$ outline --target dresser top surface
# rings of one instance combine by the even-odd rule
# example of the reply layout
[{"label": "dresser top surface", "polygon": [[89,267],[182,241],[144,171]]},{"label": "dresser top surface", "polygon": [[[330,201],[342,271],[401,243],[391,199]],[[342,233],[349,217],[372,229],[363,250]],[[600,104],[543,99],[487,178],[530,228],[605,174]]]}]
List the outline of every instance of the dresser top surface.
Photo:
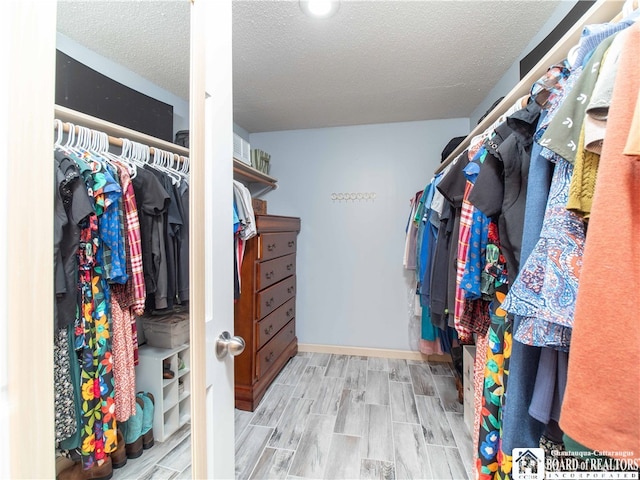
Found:
[{"label": "dresser top surface", "polygon": [[299,233],[301,222],[299,217],[271,215],[256,215],[256,222],[258,233],[273,232],[282,232],[295,231]]}]

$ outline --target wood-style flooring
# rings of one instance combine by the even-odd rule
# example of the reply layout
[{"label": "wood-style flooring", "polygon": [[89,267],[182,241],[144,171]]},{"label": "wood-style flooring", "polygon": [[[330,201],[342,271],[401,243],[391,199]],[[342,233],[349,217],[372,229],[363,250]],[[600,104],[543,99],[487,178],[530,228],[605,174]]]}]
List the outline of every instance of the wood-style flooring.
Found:
[{"label": "wood-style flooring", "polygon": [[[472,440],[464,423],[462,406],[457,400],[457,393],[452,372],[448,364],[384,358],[313,353],[301,353],[292,358],[270,387],[255,412],[235,411],[236,445],[236,479],[467,479],[471,477]],[[113,479],[176,479],[191,478],[190,453],[190,430],[187,424],[165,443],[158,443],[138,459],[130,460],[124,468],[114,471]]]}]

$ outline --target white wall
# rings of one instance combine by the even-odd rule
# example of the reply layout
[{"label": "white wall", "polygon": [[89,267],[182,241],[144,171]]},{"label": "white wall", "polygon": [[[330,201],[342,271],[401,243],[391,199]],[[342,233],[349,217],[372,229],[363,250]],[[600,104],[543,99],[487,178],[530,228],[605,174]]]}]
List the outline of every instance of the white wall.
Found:
[{"label": "white wall", "polygon": [[491,105],[499,98],[508,94],[520,80],[520,68],[519,64],[522,58],[529,54],[562,20],[576,4],[578,0],[565,0],[560,2],[556,10],[535,36],[530,41],[516,60],[490,92],[476,108],[470,117],[470,131],[477,125],[478,121]]},{"label": "white wall", "polygon": [[[250,135],[251,148],[259,148],[271,154],[271,174],[278,179],[278,188],[265,196],[270,214],[301,216],[302,229],[298,241],[297,273],[297,335],[300,343],[412,350],[410,343],[406,274],[402,265],[406,221],[409,215],[409,199],[428,182],[440,161],[441,151],[451,138],[468,134],[468,118],[260,133]],[[376,200],[332,201],[331,193],[375,192]]]},{"label": "white wall", "polygon": [[163,89],[141,76],[131,71],[119,64],[102,56],[78,43],[58,31],[56,37],[56,48],[87,66],[118,82],[153,98],[173,106],[173,133],[189,129],[189,104],[188,99],[184,99],[168,91]]}]

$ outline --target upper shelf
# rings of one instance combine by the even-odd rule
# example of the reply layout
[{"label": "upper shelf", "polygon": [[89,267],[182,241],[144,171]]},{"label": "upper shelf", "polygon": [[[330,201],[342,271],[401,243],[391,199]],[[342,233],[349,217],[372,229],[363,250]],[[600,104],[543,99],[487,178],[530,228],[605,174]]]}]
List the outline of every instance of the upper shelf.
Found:
[{"label": "upper shelf", "polygon": [[[253,195],[257,195],[265,192],[269,190],[277,188],[277,179],[261,172],[240,160],[233,158],[233,166],[234,178],[244,183],[248,183]],[[252,187],[256,185],[265,187],[256,193]]]}]

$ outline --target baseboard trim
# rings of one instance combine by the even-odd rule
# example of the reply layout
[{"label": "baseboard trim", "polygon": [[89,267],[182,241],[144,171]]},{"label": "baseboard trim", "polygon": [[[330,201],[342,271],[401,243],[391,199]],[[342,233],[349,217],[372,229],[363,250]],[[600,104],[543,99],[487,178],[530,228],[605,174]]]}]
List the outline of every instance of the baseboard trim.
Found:
[{"label": "baseboard trim", "polygon": [[341,354],[344,355],[368,356],[412,360],[418,360],[436,362],[446,362],[451,363],[451,357],[449,354],[437,355],[426,355],[415,351],[386,349],[345,346],[314,344],[307,344],[299,343],[298,348],[299,352]]}]

